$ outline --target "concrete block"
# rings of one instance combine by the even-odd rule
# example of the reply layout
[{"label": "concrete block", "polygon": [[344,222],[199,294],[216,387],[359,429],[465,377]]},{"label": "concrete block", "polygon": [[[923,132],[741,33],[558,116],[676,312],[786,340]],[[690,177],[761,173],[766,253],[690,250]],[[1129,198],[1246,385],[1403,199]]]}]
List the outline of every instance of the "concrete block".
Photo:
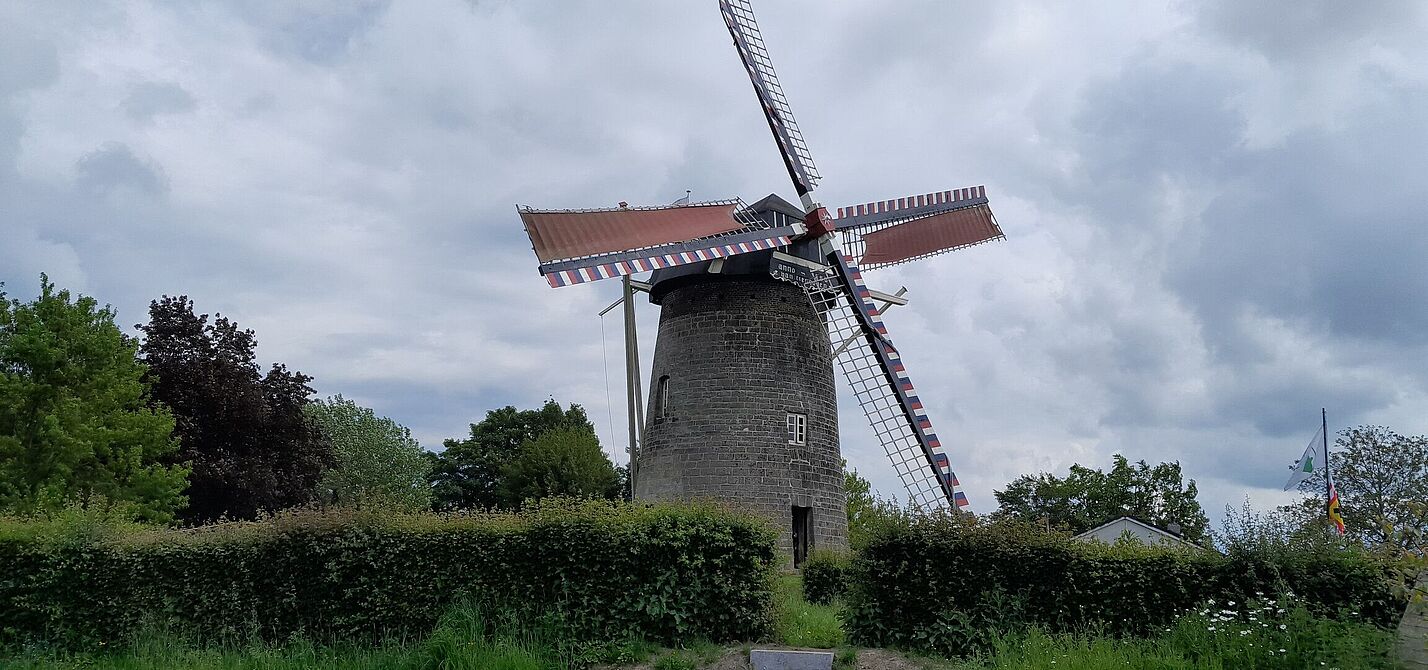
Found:
[{"label": "concrete block", "polygon": [[833,661],[833,652],[814,651],[750,650],[750,664],[754,670],[831,670]]}]

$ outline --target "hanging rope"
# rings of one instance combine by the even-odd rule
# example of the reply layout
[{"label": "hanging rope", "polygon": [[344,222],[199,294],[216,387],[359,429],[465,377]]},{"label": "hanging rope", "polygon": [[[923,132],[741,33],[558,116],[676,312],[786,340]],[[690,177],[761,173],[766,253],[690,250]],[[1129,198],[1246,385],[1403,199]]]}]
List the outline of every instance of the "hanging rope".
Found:
[{"label": "hanging rope", "polygon": [[609,444],[614,445],[615,443],[609,384],[608,363],[607,343],[604,324],[604,314],[599,316],[602,340],[602,361],[604,369],[605,381],[605,390],[607,405],[607,421],[610,439]]}]

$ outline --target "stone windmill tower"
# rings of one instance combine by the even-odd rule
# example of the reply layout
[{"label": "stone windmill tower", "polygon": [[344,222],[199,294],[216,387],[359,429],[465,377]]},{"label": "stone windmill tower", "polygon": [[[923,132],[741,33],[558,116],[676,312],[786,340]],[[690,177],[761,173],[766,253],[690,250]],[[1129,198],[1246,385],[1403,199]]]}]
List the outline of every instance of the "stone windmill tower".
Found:
[{"label": "stone windmill tower", "polygon": [[866,288],[860,270],[884,267],[1004,238],[981,186],[837,208],[836,216],[811,198],[819,177],[774,71],[747,0],[720,0],[720,8],[801,201],[798,207],[772,195],[750,206],[736,199],[666,206],[571,210],[518,209],[548,284],[557,287],[616,277],[653,272],[645,288],[661,310],[644,436],[634,460],[635,496],[641,499],[709,497],[727,500],[763,513],[784,528],[781,543],[798,565],[812,547],[838,548],[847,544],[834,371],[839,367],[915,505],[930,508],[967,505],[947,457],[880,317],[880,309],[907,301]]}]

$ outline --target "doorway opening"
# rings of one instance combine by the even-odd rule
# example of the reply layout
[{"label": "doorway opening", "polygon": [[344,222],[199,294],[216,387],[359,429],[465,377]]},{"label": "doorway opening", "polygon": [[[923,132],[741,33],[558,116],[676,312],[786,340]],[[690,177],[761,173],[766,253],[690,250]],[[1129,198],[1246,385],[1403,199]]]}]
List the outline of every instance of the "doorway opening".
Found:
[{"label": "doorway opening", "polygon": [[811,543],[810,523],[811,507],[792,506],[792,534],[794,567],[799,568],[807,560]]}]

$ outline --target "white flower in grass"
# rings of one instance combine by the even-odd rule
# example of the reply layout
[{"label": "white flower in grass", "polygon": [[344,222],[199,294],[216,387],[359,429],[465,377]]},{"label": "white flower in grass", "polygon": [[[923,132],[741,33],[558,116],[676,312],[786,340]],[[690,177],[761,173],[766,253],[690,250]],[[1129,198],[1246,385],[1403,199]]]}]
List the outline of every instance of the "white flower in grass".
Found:
[{"label": "white flower in grass", "polygon": [[1279,649],[1280,654],[1281,653],[1287,653],[1285,649],[1284,650],[1283,648]]},{"label": "white flower in grass", "polygon": [[1227,605],[1231,607],[1235,606],[1236,602],[1231,600],[1227,602]]}]

